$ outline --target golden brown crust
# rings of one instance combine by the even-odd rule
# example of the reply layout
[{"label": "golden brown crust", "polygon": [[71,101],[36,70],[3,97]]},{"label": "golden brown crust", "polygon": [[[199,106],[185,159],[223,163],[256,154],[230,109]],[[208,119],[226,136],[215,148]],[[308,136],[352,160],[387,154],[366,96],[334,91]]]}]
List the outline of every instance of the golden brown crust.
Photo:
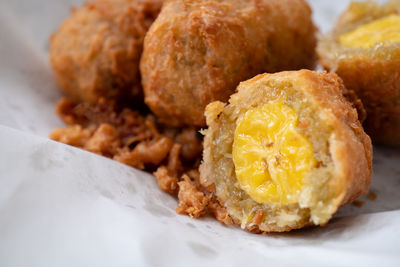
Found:
[{"label": "golden brown crust", "polygon": [[393,13],[399,13],[400,1],[390,1],[383,5],[370,1],[359,3],[353,3],[342,15],[335,28],[332,33],[321,37],[317,50],[321,63],[326,69],[337,73],[343,80],[347,88],[355,91],[362,101],[367,112],[367,118],[364,124],[365,130],[371,137],[374,142],[387,145],[400,146],[400,44],[394,44],[388,47],[378,46],[368,49],[344,47],[338,43],[338,37],[342,34],[356,27],[365,23]]},{"label": "golden brown crust", "polygon": [[81,100],[92,103],[96,103],[100,97],[123,99],[127,97],[134,99],[141,100],[142,91],[140,83],[139,62],[142,50],[144,36],[151,24],[161,10],[162,0],[95,0],[86,3],[80,8],[73,9],[70,17],[64,21],[57,32],[52,35],[50,42],[50,62],[55,72],[58,85],[63,92],[75,100]]},{"label": "golden brown crust", "polygon": [[146,35],[141,63],[141,72],[146,104],[166,123],[173,125],[188,125],[205,126],[205,119],[203,115],[205,105],[214,100],[226,100],[234,91],[239,82],[260,73],[303,68],[312,68],[315,63],[315,28],[311,19],[311,10],[304,0],[252,0],[248,1],[234,0],[202,0],[198,1],[188,0],[178,1],[172,0],[165,4],[161,13]]},{"label": "golden brown crust", "polygon": [[[370,137],[365,133],[359,120],[357,111],[342,95],[346,90],[341,79],[336,74],[316,74],[315,72],[301,71],[299,75],[304,76],[303,81],[309,85],[303,87],[318,101],[318,105],[322,108],[328,108],[333,114],[335,118],[331,118],[335,131],[334,145],[330,147],[332,155],[337,164],[341,169],[341,180],[345,180],[347,188],[342,189],[346,193],[338,205],[343,205],[351,202],[359,196],[368,192],[372,170],[372,147]],[[342,184],[342,181],[337,182]]]},{"label": "golden brown crust", "polygon": [[[207,123],[209,127],[206,131],[204,142],[203,162],[200,168],[202,186],[209,188],[215,188],[214,193],[226,209],[234,222],[249,230],[257,232],[275,232],[288,231],[314,224],[325,224],[341,205],[351,202],[361,194],[365,194],[368,190],[372,171],[372,147],[370,139],[364,132],[358,118],[357,112],[343,96],[345,90],[341,79],[335,74],[320,73],[303,70],[301,71],[259,75],[247,81],[241,83],[238,88],[238,93],[232,95],[227,106],[220,102],[214,102],[208,105],[206,111]],[[238,116],[248,109],[273,98],[279,90],[274,91],[273,86],[277,86],[287,93],[291,90],[293,95],[303,95],[298,100],[291,100],[294,104],[301,99],[306,99],[316,110],[317,121],[326,128],[327,135],[323,142],[327,142],[329,160],[325,161],[332,165],[327,167],[325,174],[331,176],[327,182],[320,185],[317,191],[328,191],[324,193],[314,192],[310,194],[302,194],[299,206],[276,207],[261,205],[253,201],[239,188],[234,188],[227,192],[225,188],[230,188],[226,181],[230,180],[233,185],[236,180],[230,155],[232,148],[233,134]],[[325,145],[313,143],[313,148],[323,149]],[[250,217],[243,217],[246,209],[251,211]],[[313,127],[311,122],[298,126],[301,127]],[[234,199],[240,196],[241,205]],[[241,207],[242,212],[236,212],[236,207]],[[314,200],[317,194],[324,198]],[[312,192],[314,188],[310,187],[308,191]],[[236,190],[235,194],[230,192]]]}]

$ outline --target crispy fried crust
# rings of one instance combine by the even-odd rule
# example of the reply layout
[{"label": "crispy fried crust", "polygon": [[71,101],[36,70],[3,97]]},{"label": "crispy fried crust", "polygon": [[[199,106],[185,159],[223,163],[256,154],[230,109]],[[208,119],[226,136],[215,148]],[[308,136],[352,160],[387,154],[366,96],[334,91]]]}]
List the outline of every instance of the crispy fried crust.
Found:
[{"label": "crispy fried crust", "polygon": [[140,66],[146,104],[166,123],[172,125],[186,125],[205,126],[205,119],[203,113],[206,105],[213,100],[226,100],[234,91],[239,82],[260,73],[303,68],[312,68],[315,63],[315,28],[311,19],[311,10],[306,2],[302,0],[199,0],[172,0],[165,4],[161,13],[146,35],[144,43],[144,50]]},{"label": "crispy fried crust", "polygon": [[100,97],[125,99],[130,98],[142,101],[142,91],[140,83],[139,62],[142,50],[143,41],[145,34],[161,9],[162,0],[95,0],[85,3],[82,7],[73,9],[70,17],[64,21],[57,32],[52,35],[50,42],[50,61],[55,73],[58,84],[62,91],[75,100],[81,100],[95,104]]},{"label": "crispy fried crust", "polygon": [[198,168],[202,150],[202,142],[196,134],[196,129],[192,128],[178,129],[169,128],[159,124],[152,114],[143,115],[136,111],[126,108],[119,111],[114,103],[100,101],[95,105],[84,103],[78,104],[67,98],[62,98],[57,105],[57,113],[67,124],[67,128],[54,129],[50,135],[51,139],[87,150],[116,160],[136,168],[152,171],[158,169],[155,173],[161,189],[169,193],[177,193],[177,183],[183,173],[191,173]]},{"label": "crispy fried crust", "polygon": [[145,115],[128,108],[121,109],[113,102],[108,102],[101,98],[97,104],[77,103],[67,98],[62,98],[57,105],[57,113],[68,126],[60,129],[54,129],[50,136],[54,140],[81,148],[113,159],[136,168],[143,169],[154,174],[161,190],[173,195],[177,195],[179,201],[177,212],[196,218],[209,214],[208,205],[213,206],[209,209],[220,220],[227,224],[229,217],[223,214],[224,209],[219,207],[217,202],[208,191],[199,184],[199,176],[198,167],[200,162],[202,150],[202,143],[195,128],[187,128],[181,129],[166,127],[158,123],[153,115],[149,114]]},{"label": "crispy fried crust", "polygon": [[[303,70],[301,71],[259,75],[247,81],[241,83],[236,94],[232,95],[227,105],[217,101],[208,105],[206,111],[207,124],[209,128],[205,131],[203,162],[200,167],[200,180],[202,185],[210,190],[214,189],[214,194],[227,211],[233,222],[248,230],[255,232],[277,232],[288,231],[310,225],[325,225],[340,206],[355,200],[359,195],[367,193],[372,173],[372,147],[370,139],[365,133],[357,117],[357,110],[342,96],[345,91],[341,78],[334,74],[320,73]],[[299,121],[308,121],[300,124],[298,130],[312,142],[315,156],[318,162],[317,166],[304,180],[305,186],[302,190],[298,204],[276,205],[260,204],[251,199],[239,186],[236,178],[231,154],[232,150],[233,136],[237,120],[248,110],[276,98],[283,93],[287,96],[286,104],[291,105],[299,116]]]},{"label": "crispy fried crust", "polygon": [[345,47],[338,43],[338,37],[344,33],[350,31],[358,26],[393,13],[400,13],[400,1],[396,0],[382,5],[371,1],[352,3],[348,9],[342,14],[333,32],[321,37],[317,49],[321,64],[328,70],[335,72],[342,78],[347,88],[355,91],[362,101],[367,111],[367,118],[364,124],[365,130],[371,137],[374,142],[389,145],[400,147],[400,43],[385,47],[377,45],[371,49],[353,48]]}]

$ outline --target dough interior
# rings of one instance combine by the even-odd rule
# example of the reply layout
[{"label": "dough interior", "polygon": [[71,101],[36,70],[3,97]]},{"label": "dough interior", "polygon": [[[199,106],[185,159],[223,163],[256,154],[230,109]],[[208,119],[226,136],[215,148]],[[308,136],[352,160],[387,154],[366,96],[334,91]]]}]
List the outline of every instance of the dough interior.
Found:
[{"label": "dough interior", "polygon": [[343,45],[348,47],[359,48],[371,48],[378,43],[382,43],[387,46],[400,42],[400,15],[395,15],[393,14],[379,19],[360,26],[353,30],[340,36],[338,41]]},{"label": "dough interior", "polygon": [[297,128],[299,123],[299,119],[294,109],[280,100],[276,100],[248,110],[238,122],[234,135],[234,141],[232,147],[232,156],[235,167],[236,176],[241,188],[254,200],[259,203],[272,204],[289,204],[298,202],[300,194],[304,184],[303,179],[316,165],[317,161],[314,157],[313,147],[310,141],[298,132]]}]

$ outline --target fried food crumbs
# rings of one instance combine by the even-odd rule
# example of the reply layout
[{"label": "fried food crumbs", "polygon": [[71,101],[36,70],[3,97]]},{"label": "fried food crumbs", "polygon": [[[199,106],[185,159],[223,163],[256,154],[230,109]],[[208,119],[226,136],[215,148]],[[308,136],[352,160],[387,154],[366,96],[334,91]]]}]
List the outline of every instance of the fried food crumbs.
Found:
[{"label": "fried food crumbs", "polygon": [[264,213],[263,215],[263,211],[262,209],[258,209],[256,212],[255,217],[254,215],[253,222],[257,225],[259,225],[261,223]]},{"label": "fried food crumbs", "polygon": [[91,127],[90,127],[83,129],[81,125],[75,125],[62,129],[56,129],[50,134],[50,138],[57,141],[74,146],[82,148],[89,140],[93,134],[95,128]]},{"label": "fried food crumbs", "polygon": [[212,214],[223,224],[232,225],[233,223],[225,208],[221,205],[212,193],[200,185],[198,168],[200,163],[203,146],[196,128],[173,128],[158,123],[155,117],[146,110],[134,110],[128,107],[121,108],[114,102],[107,101],[102,97],[96,104],[78,103],[64,97],[57,104],[56,111],[60,118],[68,125],[64,129],[54,129],[50,135],[51,139],[70,145],[81,148],[100,155],[108,157],[133,167],[145,170],[154,174],[161,190],[173,195],[177,195],[179,203],[176,212],[198,218],[207,214]]},{"label": "fried food crumbs", "polygon": [[116,129],[112,126],[108,124],[101,124],[96,130],[93,134],[91,138],[87,140],[86,144],[84,145],[84,149],[101,155],[108,156],[113,155],[117,153],[116,148],[120,146],[120,141],[117,134]]},{"label": "fried food crumbs", "polygon": [[350,90],[346,89],[343,93],[344,97],[348,100],[357,111],[359,121],[362,123],[364,122],[367,116],[367,113],[363,105],[361,100],[358,97],[356,93],[352,90]]},{"label": "fried food crumbs", "polygon": [[186,128],[188,129],[183,129],[181,133],[177,135],[176,140],[177,143],[181,145],[181,152],[183,160],[187,162],[195,160],[201,157],[203,146],[202,148],[202,144],[201,140],[197,137],[197,132],[190,128]]},{"label": "fried food crumbs", "polygon": [[201,216],[206,214],[207,212],[206,208],[210,201],[210,197],[208,196],[198,188],[198,185],[190,179],[188,175],[182,175],[182,181],[178,182],[179,187],[179,191],[178,196],[179,203],[176,211],[181,214],[186,214],[193,218],[197,218]]},{"label": "fried food crumbs", "polygon": [[370,192],[367,197],[368,197],[369,200],[374,200],[378,197],[377,196],[375,193],[371,192]]},{"label": "fried food crumbs", "polygon": [[[183,170],[181,165],[180,151],[181,147],[190,147],[194,144],[186,144],[184,140],[179,136],[186,132],[195,132],[191,135],[196,134],[194,129],[178,130],[164,129],[156,123],[154,116],[148,113],[143,115],[139,112],[126,107],[120,110],[114,102],[108,102],[101,98],[96,105],[91,105],[84,103],[75,103],[67,98],[63,98],[58,102],[56,110],[58,114],[68,126],[63,129],[55,129],[50,135],[51,139],[67,144],[79,147],[98,154],[109,157],[133,167],[150,171],[161,165],[169,164],[169,170],[175,176],[181,175]],[[192,166],[193,158],[198,157],[202,154],[193,154],[196,152],[192,152],[190,160],[183,158],[187,167],[191,170]],[[201,148],[191,148],[191,150],[202,150],[202,145],[200,139],[197,144]]]},{"label": "fried food crumbs", "polygon": [[352,202],[353,205],[360,208],[365,204],[365,201],[362,201],[356,200]]},{"label": "fried food crumbs", "polygon": [[157,179],[158,184],[161,190],[168,193],[173,194],[177,194],[178,186],[178,181],[179,181],[177,177],[170,175],[170,174],[167,167],[165,166],[161,166],[153,173]]},{"label": "fried food crumbs", "polygon": [[210,202],[208,206],[208,211],[209,209],[210,213],[214,215],[219,222],[221,222],[221,223],[229,226],[233,224],[232,218],[229,215],[225,207],[223,207],[215,197],[213,197]]},{"label": "fried food crumbs", "polygon": [[[356,200],[352,202],[353,205],[360,208],[366,203],[366,201]],[[375,193],[371,192],[367,195],[367,199],[372,201],[376,199],[377,197],[377,195]]]},{"label": "fried food crumbs", "polygon": [[145,140],[137,144],[132,150],[127,147],[122,148],[118,154],[114,156],[115,160],[140,169],[144,169],[146,164],[159,165],[167,156],[169,152],[173,145],[173,140],[167,137],[159,135],[154,137],[153,140],[149,141]]}]

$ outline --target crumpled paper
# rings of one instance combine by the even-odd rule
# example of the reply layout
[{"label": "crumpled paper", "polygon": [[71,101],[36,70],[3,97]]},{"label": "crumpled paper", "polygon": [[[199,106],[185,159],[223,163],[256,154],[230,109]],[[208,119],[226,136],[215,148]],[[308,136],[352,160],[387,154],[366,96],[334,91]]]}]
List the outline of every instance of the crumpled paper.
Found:
[{"label": "crumpled paper", "polygon": [[[212,266],[277,266],[319,265],[330,266],[400,266],[400,151],[392,148],[374,147],[374,172],[371,189],[378,197],[373,201],[365,196],[360,199],[361,207],[353,205],[344,206],[327,226],[311,228],[283,234],[255,235],[234,227],[225,227],[211,217],[195,220],[175,213],[176,199],[160,191],[153,176],[111,160],[79,149],[49,140],[47,136],[52,129],[63,125],[54,113],[54,104],[60,96],[48,63],[48,38],[68,14],[70,5],[79,5],[81,1],[22,0],[18,1],[0,0],[0,232],[0,266],[202,266],[206,264]],[[313,1],[314,17],[322,32],[329,30],[335,18],[347,6],[348,1]]]}]

